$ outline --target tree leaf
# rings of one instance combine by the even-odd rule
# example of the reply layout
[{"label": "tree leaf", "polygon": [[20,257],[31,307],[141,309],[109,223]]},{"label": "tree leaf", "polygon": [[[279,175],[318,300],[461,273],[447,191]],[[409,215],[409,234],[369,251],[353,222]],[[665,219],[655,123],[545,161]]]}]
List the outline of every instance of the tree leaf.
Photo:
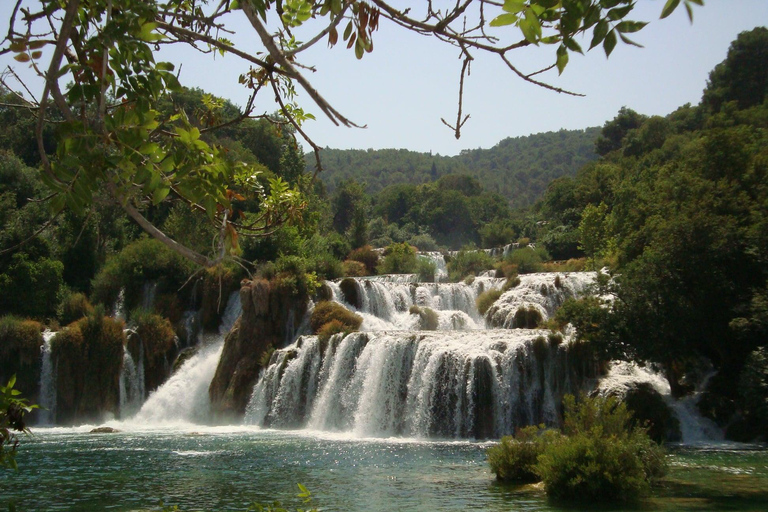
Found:
[{"label": "tree leaf", "polygon": [[608,22],[602,19],[595,27],[593,33],[593,37],[590,46],[590,50],[600,44],[605,38],[608,32],[609,28]]},{"label": "tree leaf", "polygon": [[620,23],[614,28],[619,32],[626,33],[633,33],[639,31],[647,25],[647,22],[624,21]]},{"label": "tree leaf", "polygon": [[678,7],[680,0],[668,0],[663,9],[661,14],[660,19],[663,19],[669,16]]},{"label": "tree leaf", "polygon": [[568,63],[569,57],[567,49],[563,44],[557,49],[557,56],[556,65],[558,69],[559,74],[563,74],[562,73]]},{"label": "tree leaf", "polygon": [[495,18],[490,22],[490,26],[497,27],[509,25],[515,23],[519,18],[517,14],[505,13],[500,15]]},{"label": "tree leaf", "polygon": [[615,47],[617,43],[617,39],[615,31],[611,30],[607,35],[603,43],[603,47],[607,57],[609,57]]}]

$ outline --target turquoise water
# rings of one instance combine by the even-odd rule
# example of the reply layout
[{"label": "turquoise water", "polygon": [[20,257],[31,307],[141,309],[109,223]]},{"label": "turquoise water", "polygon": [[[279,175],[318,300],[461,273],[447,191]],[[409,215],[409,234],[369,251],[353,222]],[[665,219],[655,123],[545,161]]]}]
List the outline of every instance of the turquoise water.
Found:
[{"label": "turquoise water", "polygon": [[[232,428],[195,427],[96,435],[78,429],[39,429],[20,446],[18,473],[5,471],[0,478],[0,507],[12,502],[18,510],[127,511],[156,509],[160,500],[187,510],[243,510],[254,501],[265,503],[278,499],[292,508],[299,506],[296,483],[301,482],[313,492],[313,504],[322,510],[357,511],[561,510],[570,507],[549,503],[541,489],[535,486],[513,486],[498,484],[486,467],[485,454],[487,444],[468,442],[426,442],[415,440],[363,440],[325,434]],[[721,447],[717,449],[679,449],[670,453],[671,475],[655,495],[640,506],[641,510],[768,510],[768,451]]]}]

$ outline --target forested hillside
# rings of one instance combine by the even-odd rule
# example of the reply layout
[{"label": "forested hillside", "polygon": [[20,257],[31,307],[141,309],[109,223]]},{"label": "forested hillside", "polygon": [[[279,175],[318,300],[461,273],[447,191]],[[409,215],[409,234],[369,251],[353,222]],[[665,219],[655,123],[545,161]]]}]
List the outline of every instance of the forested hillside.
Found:
[{"label": "forested hillside", "polygon": [[[433,181],[447,174],[467,174],[478,179],[486,190],[497,193],[507,199],[513,208],[528,206],[537,200],[551,180],[564,176],[571,176],[585,164],[596,159],[595,142],[599,133],[599,128],[588,128],[584,130],[564,130],[506,139],[489,149],[466,150],[456,157],[449,157],[396,149],[370,150],[340,150],[327,148],[322,151],[323,171],[320,175],[329,190],[333,191],[342,181],[353,179],[366,185],[366,192],[373,195],[388,186],[399,184],[419,184]],[[314,167],[314,157],[307,160],[309,168]]]}]

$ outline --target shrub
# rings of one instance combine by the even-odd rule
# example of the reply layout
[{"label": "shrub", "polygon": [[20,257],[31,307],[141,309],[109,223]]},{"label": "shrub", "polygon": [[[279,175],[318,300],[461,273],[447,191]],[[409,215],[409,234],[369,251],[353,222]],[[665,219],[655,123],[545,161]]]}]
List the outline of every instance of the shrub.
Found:
[{"label": "shrub", "polygon": [[10,378],[15,374],[18,379],[18,384],[22,389],[29,390],[35,389],[39,376],[40,347],[43,343],[42,326],[39,322],[23,319],[13,316],[2,316],[0,320],[0,383]]},{"label": "shrub", "polygon": [[318,279],[325,280],[331,280],[344,276],[344,271],[341,262],[336,259],[331,253],[320,253],[309,258],[309,270],[317,275]]},{"label": "shrub", "polygon": [[510,289],[517,287],[521,282],[521,281],[519,277],[520,276],[514,275],[514,277],[508,277],[501,289],[503,293],[509,290]]},{"label": "shrub", "polygon": [[479,295],[476,300],[476,304],[478,311],[483,316],[493,304],[502,294],[501,290],[496,289],[492,289],[484,292]]},{"label": "shrub", "polygon": [[528,307],[521,306],[516,310],[514,317],[514,324],[516,328],[527,329],[536,329],[542,322],[543,318],[539,310],[532,306]]},{"label": "shrub", "polygon": [[493,446],[487,450],[488,461],[491,470],[499,480],[525,483],[530,482],[536,482],[540,480],[536,467],[539,457],[557,434],[555,431],[544,431],[544,426],[529,426],[518,430],[514,436],[503,436],[499,444]]},{"label": "shrub", "polygon": [[496,270],[495,277],[498,278],[508,278],[506,279],[517,277],[518,273],[518,268],[516,264],[503,260],[498,262],[494,266]]},{"label": "shrub", "polygon": [[431,260],[426,258],[420,257],[417,261],[417,267],[416,272],[418,276],[419,282],[434,282],[437,269],[437,265]]},{"label": "shrub", "polygon": [[586,269],[588,260],[585,258],[579,258],[577,259],[569,259],[565,261],[555,261],[542,263],[542,271],[547,272],[580,272]]},{"label": "shrub", "polygon": [[307,298],[315,294],[321,283],[314,272],[308,272],[307,260],[298,256],[281,256],[275,263],[275,277],[272,279],[276,289],[293,297],[303,297]]},{"label": "shrub", "polygon": [[358,261],[351,260],[347,260],[342,263],[342,272],[344,276],[351,277],[361,277],[367,275],[367,270],[366,266],[362,263]]},{"label": "shrub", "polygon": [[647,492],[651,482],[663,475],[667,469],[663,450],[650,439],[642,428],[630,427],[631,415],[626,406],[611,397],[607,398],[582,396],[577,403],[573,396],[566,396],[564,400],[565,414],[563,430],[564,436],[550,443],[538,459],[536,471],[542,479],[548,495],[556,499],[564,500],[614,502],[633,501]]},{"label": "shrub", "polygon": [[548,260],[549,256],[543,248],[535,248],[525,247],[513,251],[505,260],[509,263],[517,265],[519,273],[523,274],[528,273],[539,272],[543,270],[543,262]]},{"label": "shrub", "polygon": [[417,259],[415,249],[405,242],[403,243],[396,243],[389,246],[385,252],[385,257],[379,267],[380,274],[392,274],[415,273],[417,269]]},{"label": "shrub", "polygon": [[335,302],[327,301],[321,301],[315,307],[310,318],[310,325],[314,333],[318,334],[321,328],[332,321],[338,321],[343,327],[351,332],[358,330],[363,320],[362,317],[352,312]]},{"label": "shrub", "polygon": [[483,251],[470,250],[462,249],[448,262],[447,267],[450,281],[454,282],[458,282],[468,275],[478,275],[483,272],[492,269],[494,265],[493,258]]},{"label": "shrub", "polygon": [[419,313],[421,320],[421,326],[422,330],[437,330],[439,326],[439,315],[433,309],[425,307],[426,308],[421,308]]},{"label": "shrub", "polygon": [[334,319],[320,327],[317,332],[318,338],[321,344],[327,343],[327,342],[334,334],[341,333],[349,334],[350,330],[341,321]]},{"label": "shrub", "polygon": [[145,310],[134,310],[131,314],[131,318],[136,324],[136,331],[144,346],[145,351],[144,354],[146,359],[152,364],[164,358],[165,354],[174,347],[176,337],[172,326],[169,320],[158,315]]},{"label": "shrub", "polygon": [[376,270],[379,264],[379,255],[369,244],[364,246],[350,252],[346,259],[359,262],[365,265],[366,269],[366,275],[376,275]]},{"label": "shrub", "polygon": [[90,303],[85,295],[81,293],[74,293],[66,296],[62,302],[60,308],[59,318],[61,325],[67,325],[88,315],[93,311],[93,307]]}]

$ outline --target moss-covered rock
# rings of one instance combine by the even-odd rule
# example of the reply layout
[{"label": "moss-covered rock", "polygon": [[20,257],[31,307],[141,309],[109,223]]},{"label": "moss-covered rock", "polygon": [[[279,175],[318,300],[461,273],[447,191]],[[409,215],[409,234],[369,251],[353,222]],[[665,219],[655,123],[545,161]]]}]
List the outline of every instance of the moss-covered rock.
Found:
[{"label": "moss-covered rock", "polygon": [[57,368],[57,400],[56,421],[60,424],[71,424],[99,420],[106,414],[117,414],[119,406],[119,377],[123,362],[124,346],[127,341],[124,334],[122,322],[103,315],[103,309],[97,308],[91,315],[71,324],[56,334],[51,343],[53,355]]},{"label": "moss-covered rock", "polygon": [[226,420],[243,415],[259,372],[262,354],[272,347],[279,348],[284,347],[293,337],[293,327],[306,313],[309,297],[286,293],[277,278],[272,280],[258,279],[243,282],[240,292],[242,307],[242,315],[226,338],[221,357],[214,377],[209,388],[213,414],[221,420]]},{"label": "moss-covered rock", "polygon": [[41,365],[41,355],[40,348],[43,344],[42,326],[39,322],[23,319],[13,316],[5,316],[0,319],[0,381],[4,386],[14,374],[17,378],[15,388],[22,391],[23,395],[34,403],[37,398]]},{"label": "moss-covered rock", "polygon": [[635,424],[648,426],[648,434],[656,443],[680,441],[682,437],[678,419],[659,393],[648,383],[640,383],[628,390],[623,399],[628,409],[632,412]]},{"label": "moss-covered rock", "polygon": [[144,362],[144,382],[147,393],[157,389],[170,375],[172,368],[172,364],[178,353],[178,346],[177,339],[170,321],[156,314],[143,311],[135,311],[132,315],[132,319],[136,323],[136,327],[128,340],[128,347],[135,360],[143,354]]},{"label": "moss-covered rock", "polygon": [[310,318],[310,326],[313,333],[318,334],[322,327],[332,321],[337,321],[346,331],[350,332],[358,330],[363,320],[362,317],[350,311],[343,306],[335,302],[327,301],[321,301],[315,307]]},{"label": "moss-covered rock", "polygon": [[515,312],[514,319],[514,327],[524,329],[534,329],[540,326],[543,320],[541,312],[533,306],[527,307],[522,306]]},{"label": "moss-covered rock", "polygon": [[355,280],[351,278],[344,278],[339,285],[343,296],[343,300],[347,303],[359,310],[362,306],[362,298],[359,292],[358,286]]}]

